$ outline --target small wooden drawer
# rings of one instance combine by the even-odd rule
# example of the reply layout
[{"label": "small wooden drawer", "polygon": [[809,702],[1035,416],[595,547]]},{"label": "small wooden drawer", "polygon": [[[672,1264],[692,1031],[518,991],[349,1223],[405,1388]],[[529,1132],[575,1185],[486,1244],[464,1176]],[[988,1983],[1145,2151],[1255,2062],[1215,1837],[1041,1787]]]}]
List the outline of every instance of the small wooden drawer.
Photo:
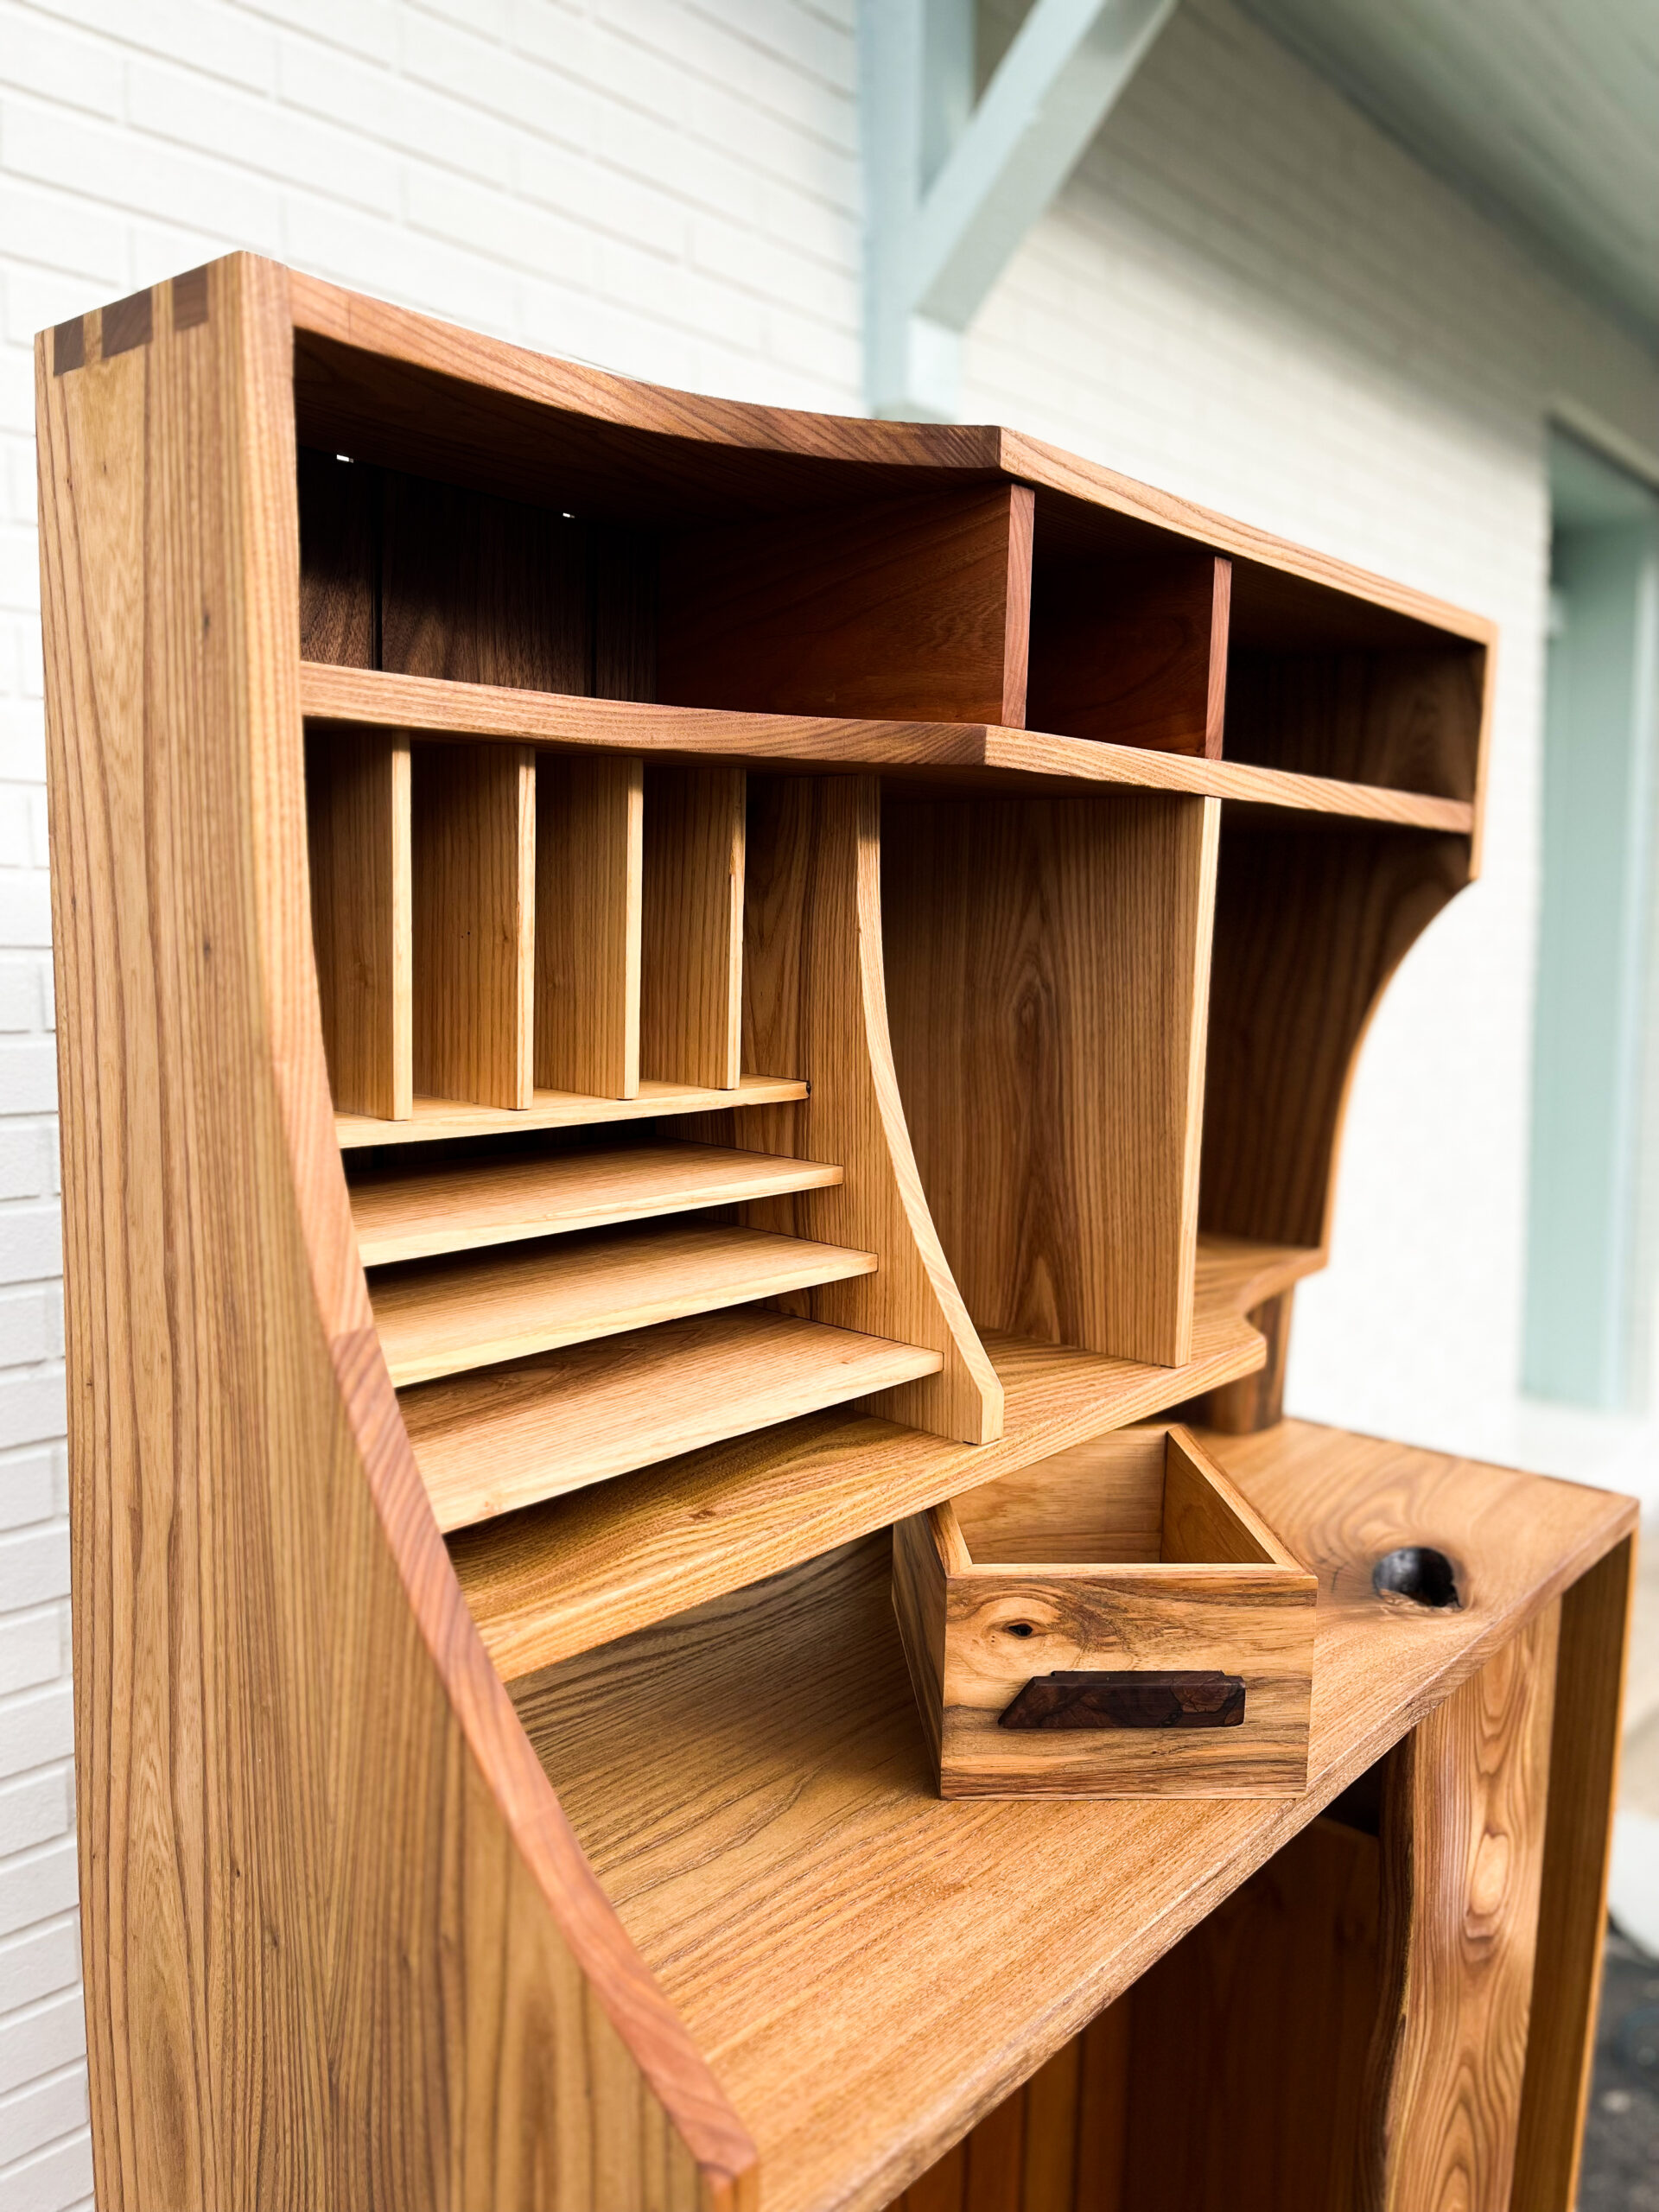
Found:
[{"label": "small wooden drawer", "polygon": [[893,1598],[908,1663],[945,1796],[1294,1796],[1306,1786],[1315,1584],[1185,1428],[1161,1424],[1118,1431],[996,1480],[894,1526]]}]

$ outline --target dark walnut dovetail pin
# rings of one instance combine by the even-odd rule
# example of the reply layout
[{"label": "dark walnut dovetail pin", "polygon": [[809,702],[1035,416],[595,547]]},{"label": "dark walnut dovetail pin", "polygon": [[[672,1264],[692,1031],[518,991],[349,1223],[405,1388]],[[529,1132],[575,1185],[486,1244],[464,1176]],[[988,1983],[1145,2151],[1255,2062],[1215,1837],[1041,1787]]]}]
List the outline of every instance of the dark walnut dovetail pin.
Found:
[{"label": "dark walnut dovetail pin", "polygon": [[1002,1728],[1036,1730],[1130,1729],[1206,1729],[1239,1726],[1244,1719],[1246,1691],[1243,1679],[1216,1670],[1143,1670],[1136,1671],[1057,1671],[1029,1681],[999,1718]]}]

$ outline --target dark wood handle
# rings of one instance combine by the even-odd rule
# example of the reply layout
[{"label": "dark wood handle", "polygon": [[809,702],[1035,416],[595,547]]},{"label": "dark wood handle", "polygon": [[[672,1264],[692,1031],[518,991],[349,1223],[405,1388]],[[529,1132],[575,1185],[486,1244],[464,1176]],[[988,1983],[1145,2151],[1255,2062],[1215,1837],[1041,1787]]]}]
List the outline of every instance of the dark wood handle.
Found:
[{"label": "dark wood handle", "polygon": [[1217,1671],[1058,1671],[1030,1680],[1000,1716],[1000,1726],[1008,1728],[1058,1730],[1123,1728],[1213,1728],[1241,1726],[1245,1714],[1245,1684],[1243,1679]]}]

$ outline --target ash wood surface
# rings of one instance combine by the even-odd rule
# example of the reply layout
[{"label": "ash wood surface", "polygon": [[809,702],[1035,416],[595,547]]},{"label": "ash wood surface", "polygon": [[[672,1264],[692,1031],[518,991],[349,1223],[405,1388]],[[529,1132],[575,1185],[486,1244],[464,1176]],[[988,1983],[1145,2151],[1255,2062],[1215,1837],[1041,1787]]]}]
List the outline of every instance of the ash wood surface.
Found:
[{"label": "ash wood surface", "polygon": [[369,1267],[702,1208],[728,1205],[770,1193],[834,1185],[842,1177],[840,1166],[685,1142],[462,1165],[381,1175],[351,1188],[352,1215],[362,1263]]},{"label": "ash wood surface", "polygon": [[1127,2006],[1114,2007],[1088,2031],[1065,2044],[1025,2084],[895,2200],[890,2212],[1118,2212],[1122,2152],[1114,2096],[1127,2055],[1118,2030],[1127,2023]]},{"label": "ash wood surface", "polygon": [[1368,2046],[1378,1999],[1379,1847],[1375,1837],[1324,1818],[1314,1821],[1141,1979],[1122,2005],[1130,2022],[1126,2069],[1127,2153],[1122,2181],[1121,2212],[1354,2212],[1353,2143],[1362,2120]]},{"label": "ash wood surface", "polygon": [[[1258,1437],[1198,1440],[1319,1580],[1309,1793],[1273,1801],[941,1804],[931,1790],[926,1750],[891,1611],[887,1541],[880,1537],[579,1657],[518,1686],[515,1701],[607,1892],[756,2137],[772,2212],[875,2212],[1039,2064],[1630,1529],[1629,1500],[1289,1421]],[[1466,1564],[1468,1604],[1443,1614],[1375,1597],[1370,1578],[1377,1552],[1411,1538],[1438,1542]]]},{"label": "ash wood surface", "polygon": [[1384,1975],[1366,2126],[1361,2130],[1359,2205],[1371,2212],[1506,2212],[1510,2206],[1525,2067],[1546,1827],[1559,1605],[1550,1605],[1414,1731],[1390,1758],[1383,1785],[1381,1946]]},{"label": "ash wood surface", "polygon": [[502,741],[727,758],[756,769],[790,764],[821,769],[880,768],[980,789],[1080,790],[1104,784],[1229,798],[1249,804],[1470,835],[1476,812],[1470,803],[1267,768],[1004,727],[924,721],[863,721],[818,715],[749,713],[531,693],[504,688],[447,683],[307,662],[301,672],[307,720],[324,726],[398,728]]},{"label": "ash wood surface", "polygon": [[983,490],[936,493],[912,500],[674,537],[664,546],[657,683],[661,698],[677,704],[785,714],[874,715],[1020,725],[1025,722],[1033,502],[1026,486],[1005,486]]},{"label": "ash wood surface", "polygon": [[528,1106],[531,1093],[531,1038],[534,912],[534,760],[529,749],[423,745],[414,747],[411,772],[411,873],[413,927],[413,1082],[419,1091],[508,1109]]},{"label": "ash wood surface", "polygon": [[1249,1313],[1248,1322],[1262,1334],[1268,1349],[1265,1364],[1253,1375],[1243,1376],[1209,1393],[1194,1410],[1193,1418],[1201,1424],[1228,1434],[1244,1434],[1274,1425],[1282,1416],[1294,1297],[1293,1285]]},{"label": "ash wood surface", "polygon": [[1416,832],[1357,831],[1338,843],[1289,830],[1229,831],[1224,833],[1217,881],[1204,1123],[1201,1225],[1218,1233],[1325,1247],[1343,1116],[1353,1061],[1385,986],[1412,944],[1467,880],[1470,854],[1465,840]]},{"label": "ash wood surface", "polygon": [[1516,2150],[1511,2212],[1556,2212],[1577,2200],[1583,2125],[1590,2087],[1604,1954],[1608,1864],[1635,1563],[1633,1539],[1618,1545],[1567,1592],[1561,1599],[1544,1849],[1525,2073]]},{"label": "ash wood surface", "polygon": [[1038,575],[1033,591],[1032,664],[1027,721],[1038,729],[1219,760],[1222,754],[1228,667],[1228,627],[1231,574],[1230,563],[1199,551],[1123,569],[1080,569]]},{"label": "ash wood surface", "polygon": [[429,2208],[504,2202],[753,2206],[753,2149],[698,2053],[611,1916],[461,1609],[375,1352],[333,1133],[305,891],[290,336],[283,273],[241,255],[149,295],[150,339],[105,361],[96,315],[85,319],[84,367],[54,377],[44,345],[37,358],[46,684],[65,1191],[78,1792],[94,2178],[105,2212],[258,2212],[275,2204]]},{"label": "ash wood surface", "polygon": [[376,1325],[393,1383],[400,1387],[475,1368],[874,1270],[876,1255],[733,1226],[690,1226],[595,1230],[504,1253],[469,1253],[379,1272],[370,1287]]},{"label": "ash wood surface", "polygon": [[980,1326],[1176,1368],[1190,1357],[1211,936],[1220,808],[1196,798],[1116,796],[985,806],[955,801],[888,806],[883,919],[895,1063],[921,1179],[968,1311]]},{"label": "ash wood surface", "polygon": [[734,1090],[740,1072],[745,843],[745,778],[741,769],[681,767],[653,763],[645,774],[639,1063],[644,1072],[664,1081]]},{"label": "ash wood surface", "polygon": [[413,1085],[412,918],[410,747],[396,735],[365,733],[308,749],[306,792],[311,918],[325,1049],[336,1111],[405,1119],[411,1114]]},{"label": "ash wood surface", "polygon": [[[1093,1448],[1105,1496],[1091,1495],[1095,1470],[1072,1458],[1045,1491],[1040,1465],[1007,1478],[1013,1498],[999,1500],[1000,1484],[966,1498],[967,1529],[949,1503],[894,1531],[894,1605],[912,1681],[940,1701],[937,1714],[923,1713],[943,1796],[1267,1796],[1300,1789],[1306,1777],[1315,1585],[1196,1442],[1179,1429],[1160,1435],[1155,1458],[1137,1433],[1099,1439]],[[1016,1725],[1027,1708],[1046,1710],[1066,1686],[1122,1675],[1131,1681],[1200,1672],[1242,1684],[1225,1731],[1172,1739],[1158,1732],[1053,1733]],[[1150,1559],[1083,1558],[1083,1541],[1125,1515],[1126,1494],[1137,1481],[1160,1511],[1156,1548]],[[1039,1547],[1052,1536],[1064,1560],[1042,1560]],[[1011,1560],[996,1554],[996,1537],[1010,1539]]]},{"label": "ash wood surface", "polygon": [[1108,1560],[1128,1563],[1157,1561],[1162,1555],[1163,1507],[1168,1431],[1157,1424],[1116,1429],[1010,1471],[993,1483],[981,1484],[952,1502],[949,1516],[963,1545],[963,1561],[1087,1563]]},{"label": "ash wood surface", "polygon": [[969,1317],[939,1243],[918,1174],[892,1062],[884,977],[879,791],[874,779],[757,779],[750,806],[744,956],[744,1058],[753,1067],[789,1067],[809,1079],[812,1095],[804,1105],[734,1116],[736,1141],[746,1147],[836,1159],[846,1169],[841,1185],[749,1206],[745,1217],[754,1226],[876,1252],[878,1274],[812,1293],[804,1305],[813,1319],[937,1351],[941,1364],[925,1382],[879,1396],[868,1409],[952,1440],[982,1444],[1002,1431],[1002,1387]]},{"label": "ash wood surface", "polygon": [[1005,1389],[1006,1428],[998,1442],[966,1448],[873,1417],[842,1412],[689,1456],[577,1498],[543,1507],[457,1541],[451,1556],[493,1662],[509,1680],[954,1497],[965,1513],[964,1492],[1033,1461],[1080,1447],[1113,1425],[1134,1421],[1260,1359],[1262,1344],[1239,1316],[1268,1289],[1317,1265],[1317,1255],[1218,1243],[1201,1246],[1193,1362],[1174,1372],[1012,1339],[993,1339],[989,1348]]},{"label": "ash wood surface", "polygon": [[1299,1563],[1240,1492],[1215,1459],[1202,1449],[1189,1430],[1179,1426],[1168,1431],[1165,1456],[1160,1555],[1165,1562],[1226,1562],[1275,1565],[1295,1569]]},{"label": "ash wood surface", "polygon": [[931,1370],[938,1354],[751,1307],[666,1323],[405,1392],[399,1402],[416,1463],[440,1526],[448,1529],[515,1510],[672,1455],[886,1388]]},{"label": "ash wood surface", "polygon": [[643,764],[637,757],[541,760],[536,779],[535,1083],[539,1087],[630,1099],[639,1091],[644,802]]},{"label": "ash wood surface", "polygon": [[336,1116],[336,1137],[342,1150],[526,1131],[555,1130],[700,1114],[736,1104],[760,1106],[795,1102],[806,1096],[806,1084],[797,1077],[748,1075],[740,1077],[735,1101],[729,1092],[643,1080],[634,1096],[622,1100],[537,1087],[528,1107],[518,1110],[480,1108],[450,1100],[416,1096],[410,1120],[391,1125],[373,1117],[341,1114]]}]

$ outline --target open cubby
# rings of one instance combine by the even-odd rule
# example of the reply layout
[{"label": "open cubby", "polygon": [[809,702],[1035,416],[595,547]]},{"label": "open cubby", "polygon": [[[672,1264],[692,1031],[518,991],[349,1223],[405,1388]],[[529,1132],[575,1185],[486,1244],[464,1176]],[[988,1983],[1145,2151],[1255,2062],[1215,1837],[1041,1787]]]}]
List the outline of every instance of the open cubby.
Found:
[{"label": "open cubby", "polygon": [[[1465,2039],[1478,2125],[1529,2173],[1570,2174],[1600,1925],[1632,1508],[1595,1493],[1277,1418],[1290,1287],[1323,1262],[1343,1101],[1364,1028],[1397,960],[1475,868],[1491,626],[1004,429],[832,420],[663,391],[524,352],[236,255],[127,303],[67,323],[40,348],[42,573],[59,989],[84,1909],[97,2179],[130,2206],[499,2203],[571,2212],[858,2212],[1017,2202],[938,2178],[963,2134],[1065,2094],[1101,2176],[1158,2173],[1131,2102],[1150,2080],[1196,2139],[1158,1990],[1123,2030],[1128,1986],[1385,1755],[1377,1839],[1399,1878],[1363,2005],[1376,2077],[1339,2104],[1384,2202],[1385,2114],[1440,2141],[1399,2023],[1459,2024],[1469,1899],[1503,1885],[1475,1995],[1504,1992],[1506,2039]],[[893,1616],[893,1531],[946,1507],[1002,1587],[1181,1573],[1192,1600],[1266,1576],[1313,1634],[1311,1719],[1270,1796],[941,1805]],[[1428,1610],[1376,1583],[1377,1558],[1417,1546],[1454,1562],[1459,1604]],[[1199,1399],[1213,1415],[1172,1488],[1127,1430]],[[1135,1527],[1103,1528],[1098,1471],[1134,1461]],[[996,1557],[998,1516],[1018,1497],[1028,1524]]]}]

